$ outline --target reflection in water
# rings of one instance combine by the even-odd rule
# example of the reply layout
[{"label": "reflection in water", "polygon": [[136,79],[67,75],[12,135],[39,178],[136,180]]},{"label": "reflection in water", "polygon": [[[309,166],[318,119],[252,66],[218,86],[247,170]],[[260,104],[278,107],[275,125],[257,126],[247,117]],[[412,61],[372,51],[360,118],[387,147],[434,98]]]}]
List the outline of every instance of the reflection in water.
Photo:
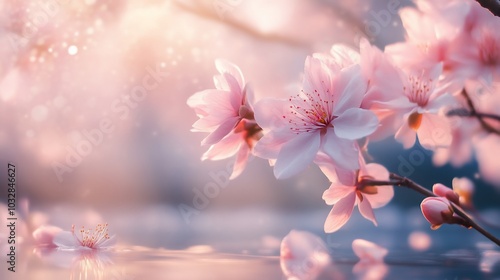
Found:
[{"label": "reflection in water", "polygon": [[119,279],[133,279],[128,277],[123,268],[116,266],[112,259],[114,252],[110,251],[85,249],[75,250],[63,250],[51,248],[35,248],[34,253],[42,260],[56,267],[65,268],[69,270],[69,279],[74,280],[96,280]]}]

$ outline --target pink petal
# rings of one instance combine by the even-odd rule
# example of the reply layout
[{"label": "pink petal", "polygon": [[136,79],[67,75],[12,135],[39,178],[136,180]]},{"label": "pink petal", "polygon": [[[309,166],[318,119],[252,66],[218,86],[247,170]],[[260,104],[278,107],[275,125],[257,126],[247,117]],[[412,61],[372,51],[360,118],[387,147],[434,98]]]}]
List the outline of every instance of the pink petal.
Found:
[{"label": "pink petal", "polygon": [[359,139],[363,137],[367,136],[374,132],[377,128],[379,124],[378,119],[374,113],[368,110],[357,108],[350,108],[337,118],[333,121],[334,129],[336,135],[341,138],[352,140]]},{"label": "pink petal", "polygon": [[339,138],[332,129],[328,129],[322,140],[322,151],[332,158],[332,159],[336,164],[338,168],[350,170],[354,170],[359,168],[359,154],[358,150],[355,145],[355,141]]},{"label": "pink petal", "polygon": [[334,88],[338,95],[339,95],[334,105],[335,106],[333,112],[334,115],[339,116],[343,114],[347,109],[360,107],[363,98],[366,91],[367,81],[362,77],[361,72],[359,65],[354,65],[345,69],[337,75],[337,79],[334,80],[332,88]]},{"label": "pink petal", "polygon": [[354,186],[356,178],[356,172],[353,170],[342,169],[338,168],[334,161],[327,155],[321,152],[319,152],[314,161],[320,168],[322,172],[326,175],[330,182],[339,182],[347,186]]},{"label": "pink petal", "polygon": [[292,230],[288,235],[283,238],[280,248],[280,263],[282,271],[287,278],[288,279],[292,279],[311,280],[315,279],[330,262],[330,255],[325,243],[321,238],[311,233],[303,231]]},{"label": "pink petal", "polygon": [[305,63],[304,72],[303,91],[306,92],[312,93],[316,91],[323,96],[328,96],[330,91],[332,88],[332,74],[330,69],[319,59],[309,56],[307,56]]},{"label": "pink petal", "polygon": [[319,132],[313,132],[309,133],[302,133],[297,135],[290,141],[284,144],[278,156],[274,169],[275,178],[282,179],[290,177],[304,170],[314,159],[320,147],[320,136]]},{"label": "pink petal", "polygon": [[254,154],[261,158],[268,159],[276,159],[284,144],[288,142],[291,137],[295,136],[295,134],[292,135],[287,131],[272,130],[264,135],[255,145],[253,150]]},{"label": "pink petal", "polygon": [[420,143],[424,148],[429,149],[433,149],[437,147],[446,147],[451,145],[452,139],[451,132],[451,128],[447,118],[443,116],[441,116],[430,114],[423,114],[422,118],[422,122],[417,132],[418,138]]},{"label": "pink petal", "polygon": [[408,120],[405,120],[405,123],[401,125],[401,126],[395,135],[395,139],[399,142],[402,143],[404,148],[407,149],[411,148],[415,143],[416,139],[416,132],[412,129],[410,128],[406,122]]},{"label": "pink petal", "polygon": [[81,246],[80,242],[78,241],[72,232],[66,231],[62,231],[55,235],[53,241],[55,245],[63,249],[75,249]]},{"label": "pink petal", "polygon": [[247,164],[250,153],[250,149],[246,143],[244,143],[238,152],[234,164],[232,173],[229,179],[231,180],[239,176],[245,168]]},{"label": "pink petal", "polygon": [[228,86],[229,86],[230,96],[230,103],[234,110],[235,111],[237,111],[242,104],[243,106],[243,96],[242,87],[239,85],[237,80],[232,76],[230,74],[224,73],[223,76],[227,82]]},{"label": "pink petal", "polygon": [[289,106],[289,104],[287,101],[278,99],[270,98],[263,98],[256,103],[254,107],[254,112],[256,121],[259,126],[266,130],[282,127],[287,124],[283,120],[283,115],[287,114]]},{"label": "pink petal", "polygon": [[322,199],[325,200],[326,204],[328,205],[332,205],[337,203],[337,202],[356,190],[356,187],[352,186],[348,186],[340,185],[334,183],[323,194]]},{"label": "pink petal", "polygon": [[450,205],[447,199],[442,197],[427,197],[422,201],[421,206],[421,210],[423,214],[425,219],[431,224],[431,229],[436,229],[440,226],[447,221],[447,218],[451,218],[453,214],[451,208],[450,210]]},{"label": "pink petal", "polygon": [[337,44],[335,46],[334,44],[330,50],[330,53],[335,61],[340,64],[343,68],[360,62],[360,55],[358,52],[351,48],[345,45],[341,45]]},{"label": "pink petal", "polygon": [[245,84],[243,76],[241,71],[238,66],[226,60],[222,59],[217,59],[216,58],[215,63],[216,68],[220,74],[228,73],[230,75],[236,80],[240,88],[243,88]]},{"label": "pink petal", "polygon": [[202,155],[202,160],[210,159],[208,160],[219,160],[228,158],[236,154],[244,141],[241,133],[236,133],[232,132],[217,143],[213,145]]},{"label": "pink petal", "polygon": [[41,226],[35,230],[32,235],[37,245],[54,246],[55,246],[54,242],[53,242],[55,235],[62,231],[62,229],[58,227],[52,226]]},{"label": "pink petal", "polygon": [[352,213],[356,199],[356,192],[352,192],[342,199],[337,202],[333,207],[328,216],[325,222],[324,227],[325,232],[328,233],[334,232],[340,229],[349,219]]},{"label": "pink petal", "polygon": [[211,145],[215,144],[221,140],[231,132],[237,124],[240,119],[239,117],[231,117],[224,121],[216,130],[211,133],[204,139],[203,140],[201,144],[204,145]]},{"label": "pink petal", "polygon": [[365,165],[360,169],[359,177],[360,176],[370,176],[377,180],[381,181],[385,181],[389,180],[390,175],[387,169],[382,165],[374,163],[370,163]]},{"label": "pink petal", "polygon": [[379,263],[383,262],[383,258],[387,255],[388,251],[387,249],[367,240],[359,239],[355,239],[352,244],[353,251],[360,259],[360,261],[365,262]]},{"label": "pink petal", "polygon": [[453,190],[442,184],[438,183],[434,184],[432,189],[434,194],[438,195],[436,196],[444,197],[453,202],[457,204],[459,204],[459,198],[458,194],[453,191]]},{"label": "pink petal", "polygon": [[377,222],[375,217],[373,211],[372,207],[368,199],[363,195],[364,199],[358,203],[358,207],[360,212],[362,216],[368,220],[372,221],[375,226],[377,226]]},{"label": "pink petal", "polygon": [[439,110],[446,106],[450,106],[450,107],[457,104],[458,102],[456,98],[452,95],[448,93],[446,93],[440,95],[433,100],[431,102],[427,107],[425,108],[431,112],[437,113]]},{"label": "pink petal", "polygon": [[384,206],[389,203],[392,199],[394,195],[394,191],[393,186],[378,186],[377,189],[377,194],[364,194],[364,196],[370,203],[373,209],[376,209]]}]

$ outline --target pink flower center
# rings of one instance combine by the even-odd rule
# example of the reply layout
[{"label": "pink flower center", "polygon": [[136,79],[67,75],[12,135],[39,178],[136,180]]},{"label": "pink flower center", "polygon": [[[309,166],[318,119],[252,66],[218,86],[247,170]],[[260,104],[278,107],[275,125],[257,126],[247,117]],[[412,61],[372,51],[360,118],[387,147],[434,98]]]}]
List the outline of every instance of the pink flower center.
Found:
[{"label": "pink flower center", "polygon": [[404,94],[408,97],[411,102],[417,104],[421,107],[425,107],[428,103],[431,91],[432,85],[432,78],[427,79],[422,75],[419,77],[413,75],[409,75],[408,80],[408,86],[403,87]]},{"label": "pink flower center", "polygon": [[319,130],[323,131],[327,128],[332,126],[331,121],[337,117],[333,115],[333,102],[330,98],[329,91],[327,88],[326,93],[326,97],[324,96],[316,90],[314,90],[314,95],[303,91],[295,96],[289,98],[290,104],[290,113],[282,116],[284,119],[288,119],[289,129],[298,134],[302,132],[307,132]]},{"label": "pink flower center", "polygon": [[72,232],[79,241],[81,246],[87,247],[93,249],[97,248],[101,244],[106,240],[110,239],[108,232],[108,227],[107,229],[108,223],[104,224],[98,224],[94,230],[87,230],[82,226],[80,230],[79,229],[80,236],[75,234],[75,225],[72,226]]}]

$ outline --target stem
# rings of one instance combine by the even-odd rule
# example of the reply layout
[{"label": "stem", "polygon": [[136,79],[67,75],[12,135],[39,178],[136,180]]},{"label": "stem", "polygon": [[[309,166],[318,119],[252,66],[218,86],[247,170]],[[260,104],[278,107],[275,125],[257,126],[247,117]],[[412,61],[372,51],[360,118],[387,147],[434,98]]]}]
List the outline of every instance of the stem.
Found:
[{"label": "stem", "polygon": [[487,131],[495,134],[500,135],[500,131],[496,129],[485,121],[483,118],[484,115],[488,115],[491,119],[492,118],[499,121],[500,117],[494,115],[488,114],[478,113],[472,101],[472,100],[465,89],[466,88],[464,88],[461,93],[464,97],[466,100],[467,104],[470,109],[470,116],[475,116],[478,120],[482,127]]},{"label": "stem", "polygon": [[[409,188],[427,197],[438,197],[434,193],[413,181],[405,177],[400,176],[394,173],[390,173],[390,181],[380,181],[374,180],[364,179],[358,183],[358,187],[369,186],[391,186],[391,185]],[[464,225],[468,227],[472,227],[484,236],[499,246],[500,246],[500,240],[494,236],[478,224],[459,206],[450,201],[450,203],[453,209],[454,213],[461,217],[465,221]]]}]

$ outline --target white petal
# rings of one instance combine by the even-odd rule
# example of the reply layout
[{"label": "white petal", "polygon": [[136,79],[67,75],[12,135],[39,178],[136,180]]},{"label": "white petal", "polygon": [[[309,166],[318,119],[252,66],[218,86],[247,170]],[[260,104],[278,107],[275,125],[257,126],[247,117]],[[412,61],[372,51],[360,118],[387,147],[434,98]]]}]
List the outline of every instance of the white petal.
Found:
[{"label": "white petal", "polygon": [[54,236],[53,243],[57,246],[63,249],[75,249],[79,247],[81,245],[72,232],[67,231],[63,231],[61,232],[60,232]]},{"label": "white petal", "polygon": [[358,203],[358,207],[360,212],[363,217],[373,222],[375,226],[377,226],[377,222],[371,205],[368,199],[367,200],[365,196],[363,199],[363,200]]},{"label": "white petal", "polygon": [[441,116],[430,114],[423,114],[422,118],[422,122],[417,132],[418,138],[420,143],[424,148],[429,149],[434,149],[440,147],[442,148],[451,145],[452,139],[451,128],[447,118],[443,116]]},{"label": "white petal", "polygon": [[323,194],[322,199],[325,200],[326,204],[331,205],[335,204],[341,199],[342,199],[356,190],[356,187],[352,186],[348,186],[332,184],[329,189],[326,190]]},{"label": "white petal", "polygon": [[410,128],[406,122],[401,125],[401,126],[395,135],[395,139],[399,142],[402,143],[404,148],[407,149],[411,148],[415,143],[416,139],[416,132]]},{"label": "white petal", "polygon": [[333,121],[334,129],[336,135],[341,138],[352,140],[359,139],[363,137],[367,136],[374,132],[377,128],[379,124],[378,119],[374,113],[368,110],[357,108],[352,108],[347,110],[341,115]]},{"label": "white petal", "polygon": [[275,178],[282,179],[290,177],[304,170],[311,163],[312,163],[320,147],[320,137],[319,132],[314,132],[310,133],[302,133],[297,135],[290,141],[284,144],[278,155],[274,170]]},{"label": "white petal", "polygon": [[333,207],[328,216],[325,222],[324,227],[325,232],[329,233],[334,232],[340,229],[349,219],[352,213],[356,199],[356,192],[350,192],[352,193],[337,202]]},{"label": "white petal", "polygon": [[335,163],[337,167],[344,169],[351,170],[355,170],[359,168],[359,152],[355,145],[355,141],[351,140],[343,139],[337,137],[332,129],[328,129],[322,140],[322,151],[332,158]]}]

